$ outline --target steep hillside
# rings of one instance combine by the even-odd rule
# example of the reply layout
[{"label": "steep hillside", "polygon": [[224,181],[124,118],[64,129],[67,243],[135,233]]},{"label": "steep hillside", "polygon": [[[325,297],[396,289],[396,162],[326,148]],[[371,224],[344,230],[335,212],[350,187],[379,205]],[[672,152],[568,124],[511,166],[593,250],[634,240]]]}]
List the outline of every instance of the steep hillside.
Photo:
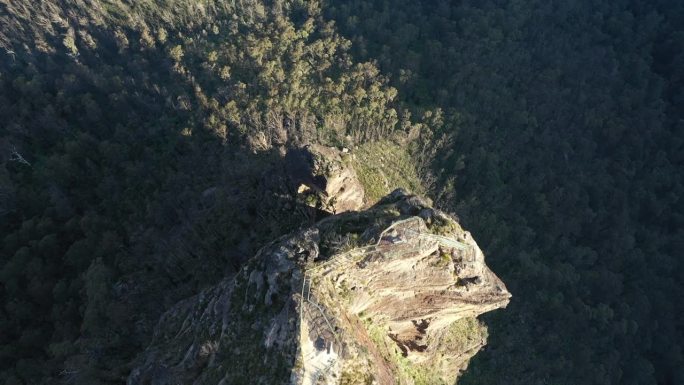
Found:
[{"label": "steep hillside", "polygon": [[422,385],[453,384],[459,372],[486,342],[486,328],[474,318],[480,314],[507,305],[510,295],[505,286],[484,263],[484,256],[471,236],[446,214],[431,208],[425,200],[398,189],[368,210],[331,216],[308,228],[282,238],[263,248],[235,275],[170,309],[161,319],[151,345],[140,355],[128,380],[128,385],[189,383],[198,384],[360,384],[411,384]]},{"label": "steep hillside", "polygon": [[478,239],[490,264],[516,295],[507,311],[486,316],[492,330],[490,349],[477,356],[461,384],[635,384],[684,384],[684,314],[679,299],[684,296],[684,268],[681,257],[684,241],[684,2],[673,0],[593,0],[589,1],[489,0],[439,1],[331,0],[325,14],[336,20],[341,33],[353,42],[352,51],[358,60],[374,60],[398,90],[398,99],[412,107],[413,112],[441,109],[445,113],[436,133],[453,137],[434,162],[438,206],[451,208]]},{"label": "steep hillside", "polygon": [[0,1],[0,238],[0,382],[10,384],[66,382],[72,384],[121,383],[128,374],[130,357],[148,342],[157,319],[168,307],[235,272],[262,244],[316,219],[316,211],[292,202],[295,192],[287,188],[281,157],[287,148],[314,142],[352,147],[387,135],[411,124],[392,104],[396,94],[372,63],[355,63],[348,54],[350,45],[321,14],[318,2],[200,1],[87,1]]}]

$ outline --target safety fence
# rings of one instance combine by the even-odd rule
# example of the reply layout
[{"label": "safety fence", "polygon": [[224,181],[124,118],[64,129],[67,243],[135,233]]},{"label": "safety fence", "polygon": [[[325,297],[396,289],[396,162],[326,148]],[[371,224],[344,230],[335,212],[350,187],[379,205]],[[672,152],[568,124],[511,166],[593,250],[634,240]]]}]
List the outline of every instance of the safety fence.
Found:
[{"label": "safety fence", "polygon": [[[329,260],[307,270],[304,275],[301,291],[302,305],[300,309],[300,322],[303,321],[304,311],[310,311],[308,306],[303,306],[308,303],[318,315],[308,315],[314,320],[321,317],[324,321],[324,327],[328,330],[322,330],[318,322],[312,323],[319,338],[324,339],[329,336],[333,336],[332,346],[326,347],[334,351],[339,356],[343,355],[343,345],[341,339],[331,321],[311,291],[314,277],[327,275],[329,272],[343,268],[359,262],[370,253],[379,252],[388,252],[387,247],[383,247],[383,242],[389,245],[409,242],[407,235],[412,235],[419,243],[424,240],[435,241],[441,245],[462,250],[468,250],[470,246],[453,239],[438,235],[414,230],[410,228],[401,228],[401,224],[409,226],[411,222],[423,222],[419,217],[412,217],[407,219],[396,221],[380,233],[376,242],[370,245],[356,248],[334,256]],[[326,375],[336,363],[335,359],[331,357],[323,367],[317,368],[312,377],[311,384],[316,384],[321,377]],[[316,349],[303,358],[305,362],[317,354]],[[395,255],[400,256],[416,251],[409,250]]]}]

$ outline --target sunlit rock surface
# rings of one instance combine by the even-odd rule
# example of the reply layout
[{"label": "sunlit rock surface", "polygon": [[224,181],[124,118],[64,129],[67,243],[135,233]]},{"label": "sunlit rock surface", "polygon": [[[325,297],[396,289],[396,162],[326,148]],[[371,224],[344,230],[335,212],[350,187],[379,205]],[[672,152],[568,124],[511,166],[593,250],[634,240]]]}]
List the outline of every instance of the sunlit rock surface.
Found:
[{"label": "sunlit rock surface", "polygon": [[304,230],[277,240],[260,250],[236,276],[228,277],[217,285],[174,306],[159,321],[153,342],[136,360],[128,380],[128,385],[177,384],[453,384],[459,371],[486,342],[486,328],[474,318],[479,314],[506,306],[511,296],[505,286],[485,265],[483,254],[469,233],[448,215],[429,207],[429,202],[398,190],[368,210],[331,216]]},{"label": "sunlit rock surface", "polygon": [[351,165],[349,159],[354,155],[329,147],[316,144],[289,150],[285,158],[286,168],[293,186],[306,201],[306,197],[313,198],[307,203],[332,213],[340,213],[348,211],[358,210],[364,206],[364,189],[359,180],[355,170]]}]

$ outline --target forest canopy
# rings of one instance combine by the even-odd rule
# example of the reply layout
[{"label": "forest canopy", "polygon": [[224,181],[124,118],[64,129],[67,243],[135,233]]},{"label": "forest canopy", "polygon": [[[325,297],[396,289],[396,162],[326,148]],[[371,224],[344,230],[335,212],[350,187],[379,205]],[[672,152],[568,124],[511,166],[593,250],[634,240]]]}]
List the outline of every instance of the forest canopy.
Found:
[{"label": "forest canopy", "polygon": [[439,206],[454,213],[473,232],[492,267],[515,295],[507,311],[486,315],[490,345],[472,361],[460,384],[684,384],[681,252],[684,248],[684,3],[668,0],[515,1],[253,0],[42,1],[0,0],[0,269],[0,382],[7,384],[119,384],[125,381],[133,355],[148,343],[159,315],[173,304],[233,273],[263,244],[314,219],[311,213],[275,197],[286,195],[278,167],[282,151],[309,142],[352,148],[374,168],[383,151],[402,161],[389,169],[414,190],[427,191]]},{"label": "forest canopy", "polygon": [[683,5],[677,1],[595,1],[579,2],[533,1],[393,2],[360,0],[334,3],[325,12],[337,21],[343,35],[351,37],[354,55],[362,60],[373,59],[398,90],[399,100],[415,110],[441,108],[445,111],[442,129],[452,135],[452,145],[435,159],[438,203],[453,209],[480,240],[492,266],[515,294],[507,311],[484,317],[490,321],[490,347],[475,358],[460,384],[676,384],[684,381],[682,346],[682,307],[677,303],[682,294],[682,184],[684,129],[684,89],[681,82],[684,65]]}]

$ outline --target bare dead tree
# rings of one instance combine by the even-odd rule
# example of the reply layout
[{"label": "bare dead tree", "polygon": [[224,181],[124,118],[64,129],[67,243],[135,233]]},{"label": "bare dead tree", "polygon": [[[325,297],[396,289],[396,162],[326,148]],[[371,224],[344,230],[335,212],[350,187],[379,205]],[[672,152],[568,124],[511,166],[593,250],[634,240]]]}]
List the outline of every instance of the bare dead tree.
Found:
[{"label": "bare dead tree", "polygon": [[284,125],[284,117],[282,113],[279,109],[275,110],[272,109],[268,111],[266,119],[266,124],[270,134],[271,141],[276,144],[282,144],[286,143],[288,138],[288,134],[287,130]]},{"label": "bare dead tree", "polygon": [[12,50],[5,48],[6,52],[6,54],[10,55],[12,58],[14,63],[15,62],[16,62],[15,52]]},{"label": "bare dead tree", "polygon": [[78,370],[71,369],[65,368],[59,374],[60,376],[64,378],[64,382],[67,383],[71,383],[75,381],[80,371]]},{"label": "bare dead tree", "polygon": [[11,161],[15,161],[29,166],[30,167],[31,167],[31,163],[26,160],[17,150],[15,146],[12,146],[11,152],[9,160]]}]

